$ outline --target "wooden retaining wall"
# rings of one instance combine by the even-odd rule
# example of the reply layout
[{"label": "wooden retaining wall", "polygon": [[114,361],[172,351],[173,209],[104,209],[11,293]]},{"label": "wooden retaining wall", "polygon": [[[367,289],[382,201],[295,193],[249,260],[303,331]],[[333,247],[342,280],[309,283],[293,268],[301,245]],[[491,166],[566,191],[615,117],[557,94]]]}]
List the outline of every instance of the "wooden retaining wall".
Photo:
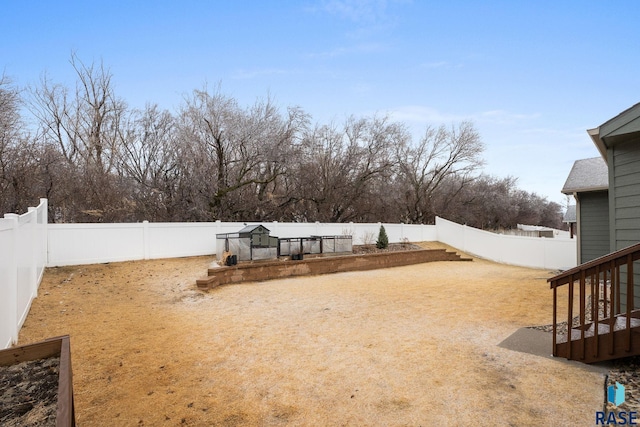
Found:
[{"label": "wooden retaining wall", "polygon": [[197,280],[197,286],[201,289],[210,289],[223,284],[256,281],[261,281],[296,276],[325,274],[350,271],[359,271],[377,269],[438,261],[470,261],[470,258],[462,258],[456,253],[447,251],[443,249],[435,249],[431,250],[418,250],[356,255],[351,255],[311,258],[296,261],[288,260],[279,260],[240,264],[235,266],[212,268],[208,270],[208,276]]}]

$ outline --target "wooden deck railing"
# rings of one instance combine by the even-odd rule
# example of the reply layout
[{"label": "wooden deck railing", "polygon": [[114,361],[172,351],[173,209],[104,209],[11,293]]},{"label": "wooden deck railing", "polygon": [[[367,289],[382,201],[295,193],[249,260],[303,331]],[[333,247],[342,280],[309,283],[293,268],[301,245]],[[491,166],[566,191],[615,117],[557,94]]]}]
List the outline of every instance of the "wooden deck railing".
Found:
[{"label": "wooden deck railing", "polygon": [[[640,260],[640,243],[588,262],[548,279],[553,290],[553,355],[581,361],[589,363],[640,354],[640,310],[636,310],[634,303],[634,261]],[[558,300],[559,288],[567,285],[567,301],[566,334],[558,323]],[[574,305],[580,313],[574,314]],[[625,302],[621,300],[624,294],[626,290]]]}]

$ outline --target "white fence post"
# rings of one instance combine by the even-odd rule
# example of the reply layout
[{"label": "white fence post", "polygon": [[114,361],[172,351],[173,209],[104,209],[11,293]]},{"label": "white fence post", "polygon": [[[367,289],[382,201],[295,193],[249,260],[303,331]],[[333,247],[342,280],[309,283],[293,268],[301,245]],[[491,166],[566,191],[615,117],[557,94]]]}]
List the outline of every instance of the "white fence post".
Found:
[{"label": "white fence post", "polygon": [[27,235],[24,237],[30,249],[29,251],[30,255],[30,265],[28,265],[29,275],[29,286],[34,298],[37,297],[38,288],[39,286],[37,274],[38,254],[40,247],[38,236],[38,209],[35,207],[28,207],[28,221],[25,225],[27,228]]},{"label": "white fence post", "polygon": [[16,247],[18,224],[17,215],[10,214],[0,219],[0,231],[2,244],[0,247],[0,294],[3,296],[0,299],[0,333],[1,331],[0,342],[1,348],[6,348],[16,342],[18,337],[18,306],[17,273],[17,252]]},{"label": "white fence post", "polygon": [[149,221],[145,220],[142,223],[143,233],[142,231],[143,256],[145,260],[151,259],[150,258],[150,246],[149,225]]},{"label": "white fence post", "polygon": [[38,268],[39,268],[37,281],[39,286],[43,276],[45,267],[48,263],[48,229],[47,231],[48,223],[48,199],[44,198],[41,198],[38,208],[38,232],[40,236],[40,256]]}]

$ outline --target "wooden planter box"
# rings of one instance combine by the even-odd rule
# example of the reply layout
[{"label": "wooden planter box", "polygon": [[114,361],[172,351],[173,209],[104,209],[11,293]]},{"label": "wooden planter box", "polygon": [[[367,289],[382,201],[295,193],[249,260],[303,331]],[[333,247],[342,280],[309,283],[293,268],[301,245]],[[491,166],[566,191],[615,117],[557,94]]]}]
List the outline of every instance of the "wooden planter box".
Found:
[{"label": "wooden planter box", "polygon": [[73,397],[70,345],[69,335],[59,337],[51,338],[40,342],[27,345],[14,347],[0,351],[0,366],[5,366],[16,365],[22,362],[34,361],[54,357],[59,357],[59,369],[57,391],[56,427],[66,427],[75,426],[74,402]]}]

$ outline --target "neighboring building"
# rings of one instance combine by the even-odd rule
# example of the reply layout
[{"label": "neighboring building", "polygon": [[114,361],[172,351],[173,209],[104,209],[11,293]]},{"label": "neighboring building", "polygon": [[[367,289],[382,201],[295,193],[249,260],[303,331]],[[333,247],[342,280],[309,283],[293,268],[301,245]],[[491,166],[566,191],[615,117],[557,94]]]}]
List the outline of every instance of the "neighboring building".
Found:
[{"label": "neighboring building", "polygon": [[609,239],[608,181],[608,171],[606,161],[600,157],[587,159],[577,160],[573,166],[562,190],[564,194],[573,195],[576,201],[575,212],[575,221],[577,225],[578,250],[577,259],[579,264],[597,258],[610,252]]},{"label": "neighboring building", "polygon": [[569,237],[569,232],[565,230],[555,229],[550,227],[535,225],[517,224],[517,229],[506,230],[500,233],[503,234],[532,237],[549,238],[557,238],[555,237],[564,238]]},{"label": "neighboring building", "polygon": [[569,205],[563,217],[563,223],[568,224],[570,233],[570,237],[572,240],[575,234],[576,236],[576,228],[577,218],[576,209],[576,205]]}]

